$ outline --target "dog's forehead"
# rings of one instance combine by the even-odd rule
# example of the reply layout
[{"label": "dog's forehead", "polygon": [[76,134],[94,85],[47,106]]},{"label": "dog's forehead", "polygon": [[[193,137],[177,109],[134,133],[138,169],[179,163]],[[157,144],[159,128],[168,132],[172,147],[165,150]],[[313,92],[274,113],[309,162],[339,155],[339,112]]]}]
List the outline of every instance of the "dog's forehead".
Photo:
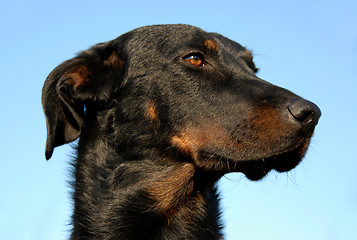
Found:
[{"label": "dog's forehead", "polygon": [[222,35],[215,33],[207,32],[197,27],[180,24],[173,24],[169,25],[158,25],[148,26],[136,29],[131,32],[130,49],[136,49],[132,54],[149,52],[158,50],[162,53],[168,52],[172,54],[174,50],[178,51],[183,50],[198,49],[203,48],[214,52],[223,51],[234,55],[243,53],[244,54],[247,50],[239,44]]},{"label": "dog's forehead", "polygon": [[168,48],[195,42],[202,42],[205,37],[203,36],[208,34],[208,33],[199,28],[193,26],[177,24],[178,25],[158,25],[148,26],[136,29],[130,32],[131,36],[130,45],[135,46],[134,48],[143,48],[156,50],[158,48]]},{"label": "dog's forehead", "polygon": [[206,33],[205,31],[197,27],[191,26],[192,25],[178,24],[169,24],[167,25],[156,25],[148,26],[136,29],[132,31],[133,33],[138,35],[147,37],[150,39],[153,37],[157,39],[167,39],[175,41],[175,40],[180,39],[181,39],[186,36],[187,37],[201,33]]}]

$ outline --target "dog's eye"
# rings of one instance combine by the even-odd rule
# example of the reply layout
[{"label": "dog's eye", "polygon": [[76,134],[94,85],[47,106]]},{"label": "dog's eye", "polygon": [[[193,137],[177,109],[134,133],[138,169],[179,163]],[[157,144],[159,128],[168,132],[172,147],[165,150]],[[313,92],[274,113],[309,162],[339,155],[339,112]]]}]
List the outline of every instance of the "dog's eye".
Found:
[{"label": "dog's eye", "polygon": [[188,55],[183,58],[185,60],[191,64],[195,66],[204,66],[205,64],[204,58],[203,58],[202,54],[198,53],[193,53]]}]

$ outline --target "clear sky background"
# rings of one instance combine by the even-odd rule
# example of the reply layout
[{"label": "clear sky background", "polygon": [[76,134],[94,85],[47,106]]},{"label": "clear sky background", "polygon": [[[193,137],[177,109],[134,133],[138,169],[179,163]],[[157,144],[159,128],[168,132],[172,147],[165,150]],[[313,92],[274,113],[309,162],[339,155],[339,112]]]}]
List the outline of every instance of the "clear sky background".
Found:
[{"label": "clear sky background", "polygon": [[260,70],[258,76],[280,86],[287,88],[319,105],[323,114],[312,141],[310,149],[302,164],[289,173],[280,174],[273,172],[260,182],[250,182],[241,174],[230,174],[223,178],[220,183],[226,239],[267,240],[357,240],[357,234],[357,59],[357,1],[353,0],[251,1],[208,1],[140,1],[42,0],[13,0],[0,2],[0,147],[1,151],[0,180],[0,240],[67,240],[72,205],[70,198],[69,176],[70,146],[64,146],[56,149],[50,161],[45,161],[44,152],[46,136],[45,119],[41,105],[41,91],[44,80],[53,68],[65,60],[96,43],[110,40],[132,29],[145,25],[169,23],[185,23],[198,26],[206,30],[220,33],[254,50],[256,63]]}]

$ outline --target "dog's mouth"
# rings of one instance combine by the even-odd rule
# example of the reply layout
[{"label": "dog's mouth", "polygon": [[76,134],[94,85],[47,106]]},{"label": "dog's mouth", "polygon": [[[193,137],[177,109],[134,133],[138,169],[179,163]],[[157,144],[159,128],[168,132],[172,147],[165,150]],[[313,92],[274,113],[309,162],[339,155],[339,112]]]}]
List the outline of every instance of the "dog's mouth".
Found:
[{"label": "dog's mouth", "polygon": [[311,138],[302,138],[298,143],[291,147],[285,150],[271,155],[266,157],[257,159],[241,160],[238,161],[231,158],[229,158],[219,155],[205,151],[200,151],[200,158],[204,160],[206,163],[211,162],[210,167],[223,173],[236,172],[240,172],[244,173],[247,178],[251,180],[256,181],[261,179],[267,175],[271,170],[275,170],[279,172],[285,172],[289,171],[297,166],[301,161],[305,154],[309,144]]}]

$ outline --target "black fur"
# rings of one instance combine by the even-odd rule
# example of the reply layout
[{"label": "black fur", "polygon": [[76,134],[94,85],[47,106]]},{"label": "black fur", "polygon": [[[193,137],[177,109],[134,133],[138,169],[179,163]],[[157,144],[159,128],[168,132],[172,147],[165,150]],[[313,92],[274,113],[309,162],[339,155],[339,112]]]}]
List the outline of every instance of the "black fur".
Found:
[{"label": "black fur", "polygon": [[215,33],[208,33],[198,28],[186,25],[160,25],[136,29],[111,41],[97,45],[58,66],[48,77],[44,85],[42,100],[47,122],[48,137],[46,145],[46,159],[50,158],[55,147],[79,139],[75,164],[73,230],[71,239],[222,239],[218,198],[215,184],[220,177],[229,172],[243,172],[250,180],[260,180],[271,170],[287,171],[296,166],[304,156],[315,126],[320,116],[318,107],[288,91],[261,80],[255,75],[256,69],[250,52],[237,43]]}]

